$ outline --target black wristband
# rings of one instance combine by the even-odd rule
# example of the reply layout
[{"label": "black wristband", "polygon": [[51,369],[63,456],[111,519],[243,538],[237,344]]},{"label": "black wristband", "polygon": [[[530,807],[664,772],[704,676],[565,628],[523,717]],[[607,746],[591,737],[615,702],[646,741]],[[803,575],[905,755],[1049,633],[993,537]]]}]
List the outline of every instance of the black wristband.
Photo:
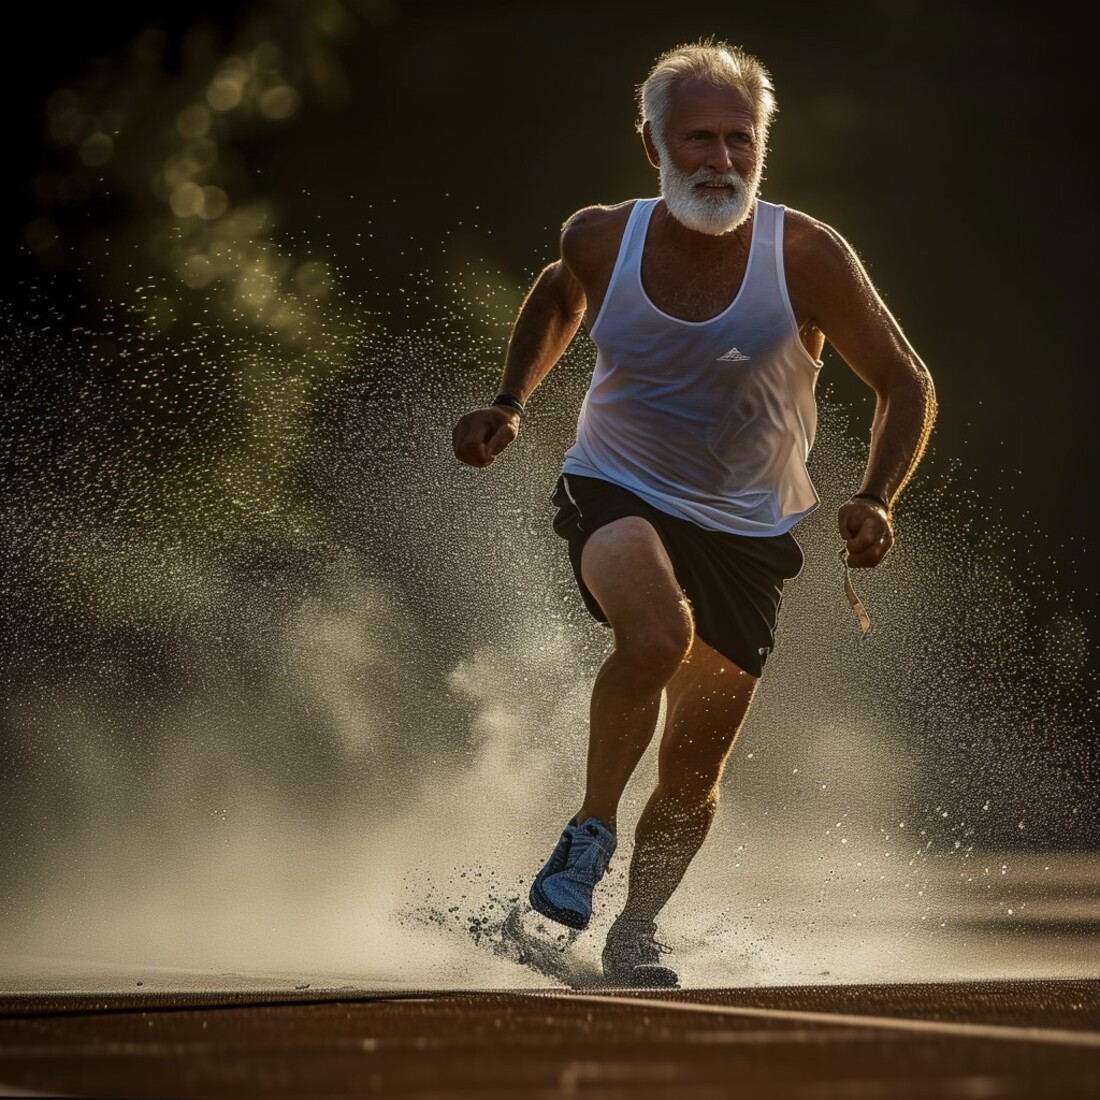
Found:
[{"label": "black wristband", "polygon": [[862,492],[854,494],[853,499],[857,499],[862,498],[871,500],[880,506],[889,514],[890,512],[890,505],[884,500],[876,494],[867,492]]},{"label": "black wristband", "polygon": [[521,417],[525,415],[525,408],[523,403],[514,395],[506,391],[503,391],[495,397],[491,403],[492,406],[502,406],[513,410],[520,414]]}]

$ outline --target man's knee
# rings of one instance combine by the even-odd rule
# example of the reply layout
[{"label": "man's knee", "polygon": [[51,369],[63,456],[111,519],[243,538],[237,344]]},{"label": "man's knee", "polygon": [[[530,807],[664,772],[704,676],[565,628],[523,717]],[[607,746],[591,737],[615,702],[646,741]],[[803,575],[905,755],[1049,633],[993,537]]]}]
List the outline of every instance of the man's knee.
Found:
[{"label": "man's knee", "polygon": [[665,682],[673,676],[690,653],[693,639],[693,631],[690,616],[685,606],[682,616],[670,617],[664,621],[645,625],[616,636],[616,651],[644,676]]}]

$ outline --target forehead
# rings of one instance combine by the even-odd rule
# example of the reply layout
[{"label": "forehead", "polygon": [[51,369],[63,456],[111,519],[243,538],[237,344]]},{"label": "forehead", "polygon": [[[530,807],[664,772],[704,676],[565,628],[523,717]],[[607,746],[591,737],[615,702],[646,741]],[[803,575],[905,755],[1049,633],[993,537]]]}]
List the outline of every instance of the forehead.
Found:
[{"label": "forehead", "polygon": [[686,80],[673,87],[669,102],[669,129],[674,130],[701,127],[709,129],[726,129],[734,127],[755,128],[755,114],[749,100],[735,89],[728,87],[719,87],[704,81],[696,80]]}]

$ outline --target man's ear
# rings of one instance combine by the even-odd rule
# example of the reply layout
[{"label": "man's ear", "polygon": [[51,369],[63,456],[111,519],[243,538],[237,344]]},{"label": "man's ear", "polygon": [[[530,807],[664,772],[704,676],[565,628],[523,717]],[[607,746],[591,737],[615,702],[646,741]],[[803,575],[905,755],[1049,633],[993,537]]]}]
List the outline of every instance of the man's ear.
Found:
[{"label": "man's ear", "polygon": [[651,123],[648,119],[644,124],[642,130],[642,138],[648,160],[654,168],[660,168],[660,158],[655,144],[653,140]]}]

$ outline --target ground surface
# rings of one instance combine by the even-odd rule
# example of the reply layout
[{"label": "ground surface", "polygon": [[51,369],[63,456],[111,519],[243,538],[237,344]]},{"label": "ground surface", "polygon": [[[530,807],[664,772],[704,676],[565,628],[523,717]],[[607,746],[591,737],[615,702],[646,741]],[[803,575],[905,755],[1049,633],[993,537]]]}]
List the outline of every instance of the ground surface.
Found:
[{"label": "ground surface", "polygon": [[288,993],[23,995],[0,997],[0,1094],[179,1097],[571,1097],[698,1100],[732,1096],[782,1098],[1100,1097],[1100,980],[1038,980],[1034,981],[771,988],[606,994],[490,992],[384,996],[341,990]]}]

